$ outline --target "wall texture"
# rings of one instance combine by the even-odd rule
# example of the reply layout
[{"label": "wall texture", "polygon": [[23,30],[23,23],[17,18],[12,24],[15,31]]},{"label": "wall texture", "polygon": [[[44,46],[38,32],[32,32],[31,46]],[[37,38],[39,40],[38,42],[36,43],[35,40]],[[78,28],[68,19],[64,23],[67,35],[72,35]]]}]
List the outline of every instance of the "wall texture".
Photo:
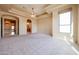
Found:
[{"label": "wall texture", "polygon": [[[1,19],[2,15],[10,15],[15,16],[19,18],[19,35],[23,35],[27,34],[27,19],[31,19],[32,21],[32,33],[36,33],[37,31],[37,20],[36,19],[32,19],[27,17],[16,15],[11,13],[0,11],[0,39],[1,37]],[[9,18],[11,17],[6,17]]]},{"label": "wall texture", "polygon": [[[43,15],[37,18],[38,19],[34,19],[26,17],[25,17],[18,15],[13,14],[1,11],[0,12],[0,38],[1,36],[1,16],[5,14],[12,15],[13,15],[19,18],[19,35],[23,35],[27,34],[27,29],[26,31],[27,27],[26,25],[28,24],[26,24],[27,22],[26,23],[27,19],[31,19],[32,21],[32,33],[36,33],[37,32],[46,34],[53,35],[53,37],[55,37],[59,39],[66,39],[64,38],[69,39],[71,39],[75,41],[75,42],[79,44],[79,22],[78,24],[79,20],[79,4],[78,6],[76,5],[62,5],[64,6],[60,6],[55,8],[56,7],[52,8],[53,7],[49,8],[48,7],[48,12],[51,13],[52,13],[52,18],[49,14],[47,15]],[[59,30],[59,25],[58,12],[64,10],[65,9],[69,9],[67,8],[72,8],[72,22],[73,28],[71,29],[73,29],[71,34],[64,33],[60,33]]]},{"label": "wall texture", "polygon": [[78,6],[78,46],[79,44],[79,4]]},{"label": "wall texture", "polygon": [[38,27],[37,26],[38,29],[39,34],[40,33],[49,34],[47,35],[52,35],[52,19],[50,15],[42,15],[44,16],[40,16],[38,19],[38,23],[37,21]]},{"label": "wall texture", "polygon": [[27,29],[26,24],[27,20],[26,22],[27,19],[23,17],[19,17],[19,34],[21,35],[25,35],[27,32],[26,33]]},{"label": "wall texture", "polygon": [[31,19],[32,21],[32,33],[37,33],[37,19]]},{"label": "wall texture", "polygon": [[[53,23],[52,21],[53,28],[52,26],[53,32],[52,30],[53,36],[54,37],[55,37],[59,39],[69,39],[67,40],[71,39],[75,41],[76,43],[77,41],[77,36],[78,32],[77,34],[78,30],[77,17],[77,5],[65,5],[67,6],[57,7],[59,8],[55,8],[52,10],[53,16],[52,14],[53,18],[52,19]],[[64,33],[60,33],[59,30],[59,20],[58,16],[59,18],[58,13],[59,12],[65,9],[69,9],[67,8],[72,8],[72,26],[73,24],[72,28],[73,26],[71,34]]]}]

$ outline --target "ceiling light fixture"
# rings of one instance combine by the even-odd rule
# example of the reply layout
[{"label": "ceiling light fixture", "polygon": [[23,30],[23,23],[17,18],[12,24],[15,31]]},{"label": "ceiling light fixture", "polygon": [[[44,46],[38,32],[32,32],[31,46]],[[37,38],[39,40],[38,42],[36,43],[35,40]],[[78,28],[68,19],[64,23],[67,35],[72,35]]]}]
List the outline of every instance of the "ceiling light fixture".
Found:
[{"label": "ceiling light fixture", "polygon": [[36,15],[34,13],[34,8],[32,8],[32,13],[31,17],[35,17]]}]

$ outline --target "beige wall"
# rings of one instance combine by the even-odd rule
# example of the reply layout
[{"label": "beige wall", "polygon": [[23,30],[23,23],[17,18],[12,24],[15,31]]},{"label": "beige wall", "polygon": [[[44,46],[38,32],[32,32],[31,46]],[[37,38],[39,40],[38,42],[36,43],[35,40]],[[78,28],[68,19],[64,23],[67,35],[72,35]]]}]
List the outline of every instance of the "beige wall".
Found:
[{"label": "beige wall", "polygon": [[32,33],[37,33],[37,19],[31,19],[32,21]]},{"label": "beige wall", "polygon": [[[1,15],[10,15],[15,16],[19,18],[19,35],[23,35],[26,34],[26,29],[25,22],[27,21],[24,21],[28,19],[25,17],[20,16],[6,12],[0,11],[1,17],[3,16]],[[9,18],[13,19],[15,18],[7,17],[7,18],[11,19]]]},{"label": "beige wall", "polygon": [[[72,37],[74,41],[77,42],[77,34],[78,30],[77,19],[77,5],[64,5],[66,6],[59,7],[55,9],[55,7],[52,11],[53,14],[52,17],[53,15],[52,22],[53,20],[52,25],[53,25],[52,30],[53,28],[52,34],[53,32],[53,37],[55,37],[59,39],[66,39],[64,38],[68,39],[72,39]],[[62,10],[67,9],[68,8],[72,8],[72,19],[73,29],[71,34],[61,33],[59,31],[59,23],[58,12]],[[71,35],[72,35],[72,36],[71,37]]]},{"label": "beige wall", "polygon": [[79,44],[79,4],[78,6],[78,46]]},{"label": "beige wall", "polygon": [[20,35],[24,35],[27,34],[27,20],[30,19],[32,22],[32,33],[36,33],[37,31],[37,20],[35,19],[29,18],[23,17],[19,17],[19,33]]},{"label": "beige wall", "polygon": [[27,19],[23,17],[19,17],[19,33],[20,35],[24,35],[27,33],[26,30],[27,32],[26,28],[27,30],[26,24],[27,20],[26,22]]},{"label": "beige wall", "polygon": [[[32,33],[36,33],[37,31],[37,20],[36,19],[32,19],[28,17],[21,16],[14,14],[6,12],[0,11],[0,38],[1,36],[1,19],[2,15],[10,15],[15,16],[19,18],[19,35],[23,35],[27,34],[27,19],[31,19],[32,21]],[[8,17],[7,16],[7,18],[8,18]],[[10,18],[10,17],[9,16],[9,18]]]},{"label": "beige wall", "polygon": [[[27,29],[26,23],[28,23],[26,21],[28,20],[26,19],[31,19],[32,21],[32,33],[36,33],[37,32],[46,34],[53,35],[53,37],[55,37],[59,39],[64,39],[65,36],[67,39],[72,39],[72,37],[74,41],[78,43],[79,43],[79,22],[78,24],[79,20],[79,4],[78,6],[76,5],[62,5],[64,6],[60,6],[55,8],[56,7],[52,8],[53,7],[49,8],[48,7],[49,11],[48,9],[49,14],[51,10],[52,14],[52,18],[50,15],[45,15],[41,16],[36,19],[34,19],[30,18],[17,15],[5,12],[0,11],[0,37],[1,35],[1,16],[5,14],[12,15],[13,15],[19,18],[19,33],[20,35],[24,35],[27,34],[26,28]],[[73,34],[71,38],[71,34],[61,33],[59,31],[59,25],[58,12],[62,10],[67,9],[68,8],[72,8],[72,17],[73,29],[72,34]]]},{"label": "beige wall", "polygon": [[52,35],[52,20],[50,15],[42,15],[44,16],[40,16],[37,20],[38,21],[37,24],[38,22],[38,26],[37,29],[38,27],[38,32],[41,33]]}]

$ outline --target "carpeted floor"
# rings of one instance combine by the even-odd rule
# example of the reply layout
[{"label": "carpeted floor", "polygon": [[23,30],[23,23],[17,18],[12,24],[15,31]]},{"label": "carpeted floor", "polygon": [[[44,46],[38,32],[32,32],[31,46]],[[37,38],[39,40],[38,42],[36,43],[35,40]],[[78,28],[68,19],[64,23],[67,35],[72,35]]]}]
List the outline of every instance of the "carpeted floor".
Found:
[{"label": "carpeted floor", "polygon": [[77,53],[73,50],[71,45],[69,45],[63,40],[55,39],[48,35],[42,34],[28,34],[30,35],[26,35],[14,37],[4,38],[0,39],[0,55],[76,55]]}]

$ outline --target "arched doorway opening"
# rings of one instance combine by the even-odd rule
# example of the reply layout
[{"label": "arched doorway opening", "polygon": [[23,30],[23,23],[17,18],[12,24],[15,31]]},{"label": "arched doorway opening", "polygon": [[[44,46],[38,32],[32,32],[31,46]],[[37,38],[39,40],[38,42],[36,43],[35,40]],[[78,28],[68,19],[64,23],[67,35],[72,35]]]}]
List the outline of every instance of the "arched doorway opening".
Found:
[{"label": "arched doorway opening", "polygon": [[27,31],[28,35],[30,33],[32,33],[32,22],[29,18],[27,21]]}]

